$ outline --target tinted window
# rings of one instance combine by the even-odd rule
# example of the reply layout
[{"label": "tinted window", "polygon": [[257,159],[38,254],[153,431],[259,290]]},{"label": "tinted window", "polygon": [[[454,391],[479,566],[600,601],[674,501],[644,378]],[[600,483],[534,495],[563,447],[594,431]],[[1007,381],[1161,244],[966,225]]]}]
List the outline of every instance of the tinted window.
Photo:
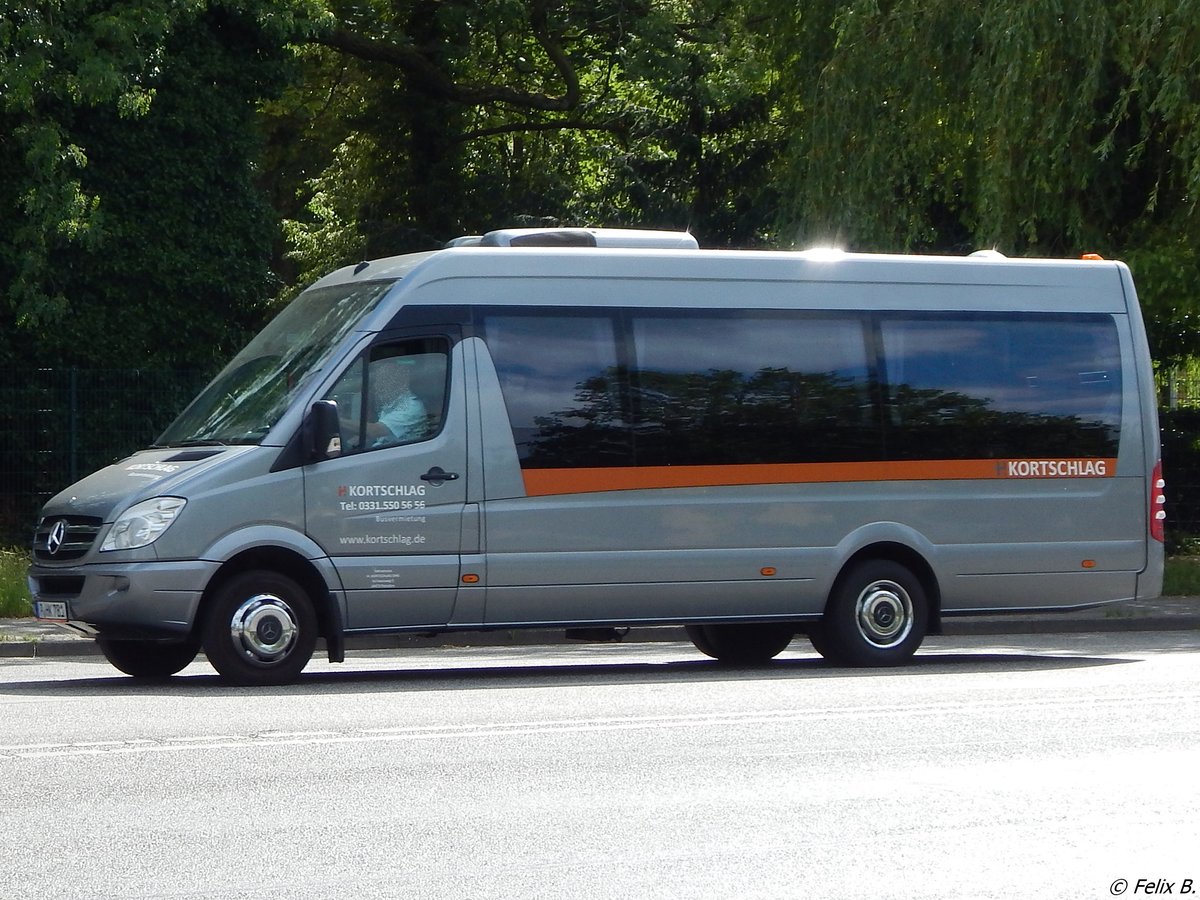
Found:
[{"label": "tinted window", "polygon": [[485,315],[486,340],[494,359],[521,463],[531,467],[588,467],[632,464],[630,436],[625,410],[625,377],[619,364],[614,318],[607,314],[572,315]]},{"label": "tinted window", "polygon": [[871,408],[864,329],[862,319],[754,313],[731,315],[634,315],[632,329],[637,364],[633,382],[636,457],[639,465],[704,465],[876,459],[880,450],[878,425]]},{"label": "tinted window", "polygon": [[1120,421],[1120,359],[1115,326],[1109,317],[924,317],[886,318],[881,324],[887,391],[888,456],[899,459],[1116,456]]},{"label": "tinted window", "polygon": [[[716,314],[627,312],[625,317],[601,312],[577,315],[492,315],[484,318],[487,341],[497,368],[522,465],[535,467],[720,464],[878,458],[880,448],[878,420],[872,413],[863,325],[859,319],[764,313]],[[636,370],[629,369],[627,358],[637,359]]]},{"label": "tinted window", "polygon": [[578,313],[486,315],[486,338],[498,372],[522,465],[529,468],[754,464],[915,459],[967,459],[1116,456],[1120,422],[1120,358],[1115,323],[1108,316],[918,314],[873,316],[829,313],[596,310]]}]

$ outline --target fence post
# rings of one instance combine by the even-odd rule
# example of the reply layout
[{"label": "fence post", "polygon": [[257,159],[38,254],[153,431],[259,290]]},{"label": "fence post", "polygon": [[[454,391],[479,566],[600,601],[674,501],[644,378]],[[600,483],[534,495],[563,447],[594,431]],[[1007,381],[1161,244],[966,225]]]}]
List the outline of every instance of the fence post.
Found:
[{"label": "fence post", "polygon": [[69,379],[69,463],[68,467],[70,484],[78,480],[78,368],[73,366],[70,370]]}]

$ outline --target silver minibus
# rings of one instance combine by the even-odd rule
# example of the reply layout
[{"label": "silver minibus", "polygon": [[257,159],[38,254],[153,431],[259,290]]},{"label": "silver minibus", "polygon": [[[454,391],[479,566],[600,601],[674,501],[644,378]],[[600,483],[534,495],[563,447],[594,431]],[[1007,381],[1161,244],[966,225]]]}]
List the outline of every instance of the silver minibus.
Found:
[{"label": "silver minibus", "polygon": [[348,637],[554,627],[592,634],[629,626],[682,625],[700,651],[722,662],[767,662],[801,634],[832,663],[857,666],[900,665],[950,616],[1078,608],[1159,594],[1163,568],[1163,504],[1155,394],[1144,326],[1128,268],[1113,261],[872,255],[835,252],[706,251],[687,234],[600,229],[512,229],[453,241],[445,249],[365,262],[333,272],[304,291],[251,341],[150,447],[86,477],[46,502],[36,531],[30,580],[37,615],[94,635],[112,665],[137,678],[165,677],[187,666],[201,649],[220,675],[238,684],[294,681],[322,638],[331,661],[342,661]]}]

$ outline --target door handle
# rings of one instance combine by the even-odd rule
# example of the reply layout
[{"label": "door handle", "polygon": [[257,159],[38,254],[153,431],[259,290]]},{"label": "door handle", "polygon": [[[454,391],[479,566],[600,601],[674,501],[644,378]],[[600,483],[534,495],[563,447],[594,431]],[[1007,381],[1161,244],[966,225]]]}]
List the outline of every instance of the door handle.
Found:
[{"label": "door handle", "polygon": [[460,477],[458,473],[447,472],[438,466],[434,466],[427,472],[421,475],[419,479],[427,481],[436,486],[442,484],[443,482],[456,480]]}]

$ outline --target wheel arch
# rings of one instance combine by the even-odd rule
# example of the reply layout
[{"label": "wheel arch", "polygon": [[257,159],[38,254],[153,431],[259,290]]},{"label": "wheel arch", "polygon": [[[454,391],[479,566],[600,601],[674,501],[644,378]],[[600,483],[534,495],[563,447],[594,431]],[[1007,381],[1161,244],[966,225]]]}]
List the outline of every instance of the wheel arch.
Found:
[{"label": "wheel arch", "polygon": [[938,580],[933,568],[923,554],[909,545],[895,540],[881,540],[862,546],[845,559],[831,585],[826,597],[826,606],[851,571],[864,561],[881,559],[896,563],[908,569],[920,582],[929,604],[928,634],[940,634],[942,630],[941,609],[941,592]]},{"label": "wheel arch", "polygon": [[326,640],[330,662],[341,662],[344,656],[343,618],[341,608],[325,577],[314,561],[291,549],[274,545],[247,547],[223,563],[207,585],[201,598],[197,626],[200,632],[211,607],[211,598],[229,580],[248,571],[267,570],[277,572],[294,580],[306,593],[312,602],[318,624],[318,635]]}]

